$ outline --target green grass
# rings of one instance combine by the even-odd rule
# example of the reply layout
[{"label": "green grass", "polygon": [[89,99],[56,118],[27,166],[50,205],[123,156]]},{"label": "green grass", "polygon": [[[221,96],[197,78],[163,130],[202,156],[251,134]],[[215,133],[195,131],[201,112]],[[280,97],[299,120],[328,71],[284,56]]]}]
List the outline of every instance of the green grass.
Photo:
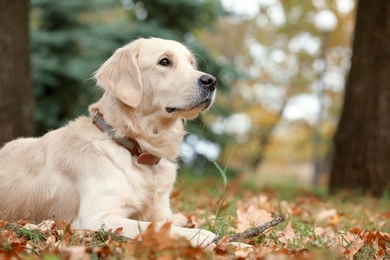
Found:
[{"label": "green grass", "polygon": [[[313,187],[302,185],[298,182],[274,183],[262,186],[250,179],[243,179],[238,183],[236,179],[230,180],[222,177],[222,183],[227,183],[224,189],[224,196],[230,196],[230,203],[228,207],[224,206],[224,211],[214,210],[214,214],[224,221],[211,220],[205,228],[218,231],[223,234],[230,234],[234,232],[231,228],[236,217],[234,204],[237,200],[244,199],[242,190],[253,194],[266,194],[274,205],[273,213],[277,214],[282,212],[287,218],[285,222],[278,225],[268,237],[263,235],[253,239],[251,243],[260,246],[277,245],[275,247],[286,248],[292,252],[305,250],[310,254],[315,255],[316,259],[344,259],[338,250],[332,249],[338,242],[327,239],[320,235],[316,235],[314,231],[316,227],[325,228],[331,228],[342,240],[347,237],[347,233],[353,228],[359,228],[363,230],[379,231],[390,234],[390,221],[382,214],[390,209],[390,200],[386,197],[379,200],[371,197],[364,196],[354,193],[340,193],[336,195],[329,195],[325,187]],[[286,246],[276,240],[276,232],[281,231],[285,228],[289,220],[292,220],[292,227],[295,233],[294,239],[290,240]],[[371,244],[365,244],[355,255],[354,259],[373,259],[378,252],[378,248]],[[334,224],[327,219],[319,222],[315,220],[315,216],[322,210],[336,209],[337,214]],[[299,208],[303,213],[302,215],[289,215],[286,209],[281,206],[281,201],[286,201],[290,206]],[[214,193],[217,202],[221,201],[220,194]],[[192,209],[193,211],[202,204],[199,200]],[[352,247],[354,243],[348,242],[345,249]],[[217,167],[220,172],[225,173],[221,167]],[[217,185],[221,180],[214,180]],[[207,178],[208,185],[212,185]],[[390,257],[386,252],[385,256]]]},{"label": "green grass", "polygon": [[[238,203],[244,204],[260,195],[267,198],[266,203],[258,206],[276,215],[282,214],[286,217],[285,221],[275,227],[269,232],[245,241],[255,246],[258,259],[262,250],[270,250],[268,254],[264,256],[282,254],[299,258],[304,256],[308,259],[347,259],[342,253],[354,248],[356,242],[348,237],[350,230],[355,229],[367,230],[373,234],[376,230],[385,233],[390,233],[390,220],[383,214],[390,209],[390,200],[385,197],[380,200],[351,193],[341,193],[337,195],[329,195],[323,187],[315,187],[301,186],[299,182],[279,183],[273,183],[261,186],[249,178],[245,179],[239,178],[229,179],[225,169],[216,164],[216,172],[221,176],[203,178],[191,176],[184,174],[179,176],[177,189],[172,200],[173,207],[204,221],[202,228],[209,229],[220,236],[235,233],[237,221],[236,211]],[[185,254],[198,254],[207,259],[214,259],[215,255],[211,253],[200,253],[181,246],[175,242],[167,248],[159,250],[159,245],[142,247],[142,243],[135,243],[115,232],[108,232],[102,229],[96,232],[89,231],[78,233],[65,224],[63,232],[59,232],[55,229],[43,232],[23,228],[24,224],[16,221],[5,224],[0,230],[0,253],[11,255],[16,252],[23,258],[30,259],[63,259],[64,254],[61,247],[78,246],[86,247],[86,254],[93,259],[117,259],[125,257],[141,259],[146,259],[167,256],[175,257]],[[353,259],[373,259],[378,256],[378,246],[367,241],[355,255]],[[315,234],[315,228],[330,229],[346,244],[341,246],[337,239]],[[332,219],[316,220],[316,216],[323,210],[336,209],[337,215]],[[293,238],[283,242],[279,238],[288,228],[289,221],[294,234]],[[5,231],[14,232],[16,241],[10,242],[4,238]],[[45,246],[46,241],[49,236],[55,236],[59,243],[55,245]],[[28,253],[23,246],[27,240],[34,246]],[[234,259],[234,252],[227,251],[223,253],[230,259]],[[381,258],[390,257],[388,252],[384,252]],[[390,241],[386,241],[387,245],[390,249]],[[18,239],[26,241],[18,243]]]}]

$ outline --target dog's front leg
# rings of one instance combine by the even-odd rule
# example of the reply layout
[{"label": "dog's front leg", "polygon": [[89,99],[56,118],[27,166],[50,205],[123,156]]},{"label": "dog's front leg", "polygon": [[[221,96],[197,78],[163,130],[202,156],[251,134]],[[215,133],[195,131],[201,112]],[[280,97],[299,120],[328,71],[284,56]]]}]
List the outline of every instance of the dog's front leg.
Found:
[{"label": "dog's front leg", "polygon": [[[89,223],[86,228],[94,230],[100,230],[103,226],[105,230],[106,229],[112,229],[114,230],[120,227],[124,228],[123,229],[123,235],[131,239],[135,239],[138,235],[147,229],[152,222],[147,222],[134,220],[125,218],[118,216],[114,216],[110,215],[112,216],[107,216],[100,220],[96,220]],[[199,246],[206,247],[214,239],[216,235],[209,231],[202,229],[193,229],[178,227],[174,225],[171,225],[170,236],[173,237],[179,236],[184,237],[190,241],[193,246]],[[159,230],[165,222],[156,222],[156,229]]]},{"label": "dog's front leg", "polygon": [[184,215],[180,213],[173,214],[173,213],[170,206],[170,190],[168,190],[168,191],[161,195],[157,201],[155,202],[155,206],[154,210],[152,214],[154,219],[157,221],[161,222],[165,222],[167,221],[172,222],[173,225],[180,227],[187,225],[189,221],[187,217]]}]

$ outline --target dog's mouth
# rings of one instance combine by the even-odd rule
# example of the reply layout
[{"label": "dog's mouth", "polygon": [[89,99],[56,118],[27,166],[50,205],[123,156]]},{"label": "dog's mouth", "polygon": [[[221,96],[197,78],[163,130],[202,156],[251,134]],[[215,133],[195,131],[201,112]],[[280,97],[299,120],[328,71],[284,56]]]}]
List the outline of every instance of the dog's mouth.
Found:
[{"label": "dog's mouth", "polygon": [[200,109],[200,111],[203,111],[207,109],[211,106],[212,102],[212,98],[208,97],[207,98],[195,104],[191,105],[187,107],[166,107],[167,114],[168,113],[183,112],[188,111]]}]

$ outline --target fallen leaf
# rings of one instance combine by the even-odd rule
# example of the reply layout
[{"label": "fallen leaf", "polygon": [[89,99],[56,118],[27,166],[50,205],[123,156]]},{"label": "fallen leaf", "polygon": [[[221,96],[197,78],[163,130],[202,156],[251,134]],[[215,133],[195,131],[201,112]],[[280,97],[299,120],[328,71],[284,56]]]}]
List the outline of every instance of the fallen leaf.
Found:
[{"label": "fallen leaf", "polygon": [[247,247],[245,248],[239,248],[239,249],[235,251],[234,256],[235,254],[235,259],[248,259],[250,255],[254,253],[254,251],[255,251],[253,247]]},{"label": "fallen leaf", "polygon": [[316,222],[320,222],[326,219],[337,216],[337,213],[336,209],[324,209],[317,213],[317,215],[315,217]]},{"label": "fallen leaf", "polygon": [[227,255],[228,249],[228,245],[230,238],[230,236],[224,236],[218,243],[214,249],[214,252],[218,255]]},{"label": "fallen leaf", "polygon": [[67,253],[67,255],[66,259],[73,260],[78,260],[89,259],[89,258],[86,254],[86,248],[83,246],[70,246],[63,249],[62,250],[62,251]]},{"label": "fallen leaf", "polygon": [[33,223],[28,223],[24,225],[23,228],[29,230],[38,230],[38,225],[32,224]]},{"label": "fallen leaf", "polygon": [[279,231],[277,232],[278,240],[283,243],[286,244],[287,244],[291,241],[293,241],[295,237],[295,233],[293,228],[292,227],[292,220],[291,218],[287,225],[283,231]]},{"label": "fallen leaf", "polygon": [[360,239],[360,237],[350,248],[345,251],[345,256],[346,256],[348,260],[353,260],[355,255],[361,248],[365,243],[364,239]]},{"label": "fallen leaf", "polygon": [[262,209],[259,209],[257,205],[252,205],[247,209],[241,207],[237,209],[237,228],[236,233],[240,233],[251,228],[255,226],[258,226],[265,223],[270,221],[273,220],[272,214]]},{"label": "fallen leaf", "polygon": [[56,241],[56,237],[54,235],[50,235],[46,240],[46,245],[49,246],[54,245]]},{"label": "fallen leaf", "polygon": [[362,232],[361,232],[360,236],[362,236],[366,238],[366,242],[367,244],[371,244],[375,240],[378,245],[379,246],[384,249],[386,248],[386,245],[390,243],[390,234],[388,233],[378,231],[374,231],[366,230]]},{"label": "fallen leaf", "polygon": [[55,224],[54,220],[46,220],[37,225],[39,230],[40,231],[44,233],[48,232],[47,231],[52,229],[55,225]]}]

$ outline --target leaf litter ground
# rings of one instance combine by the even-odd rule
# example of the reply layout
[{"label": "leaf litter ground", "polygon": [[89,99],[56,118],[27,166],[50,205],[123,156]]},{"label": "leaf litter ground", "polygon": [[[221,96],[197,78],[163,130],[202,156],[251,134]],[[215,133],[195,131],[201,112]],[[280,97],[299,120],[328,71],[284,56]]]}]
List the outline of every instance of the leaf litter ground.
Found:
[{"label": "leaf litter ground", "polygon": [[[318,259],[383,259],[390,258],[390,203],[388,199],[377,200],[346,193],[335,196],[328,196],[319,190],[311,190],[285,186],[254,188],[253,183],[238,179],[230,180],[222,195],[219,190],[205,189],[200,187],[216,187],[216,179],[210,178],[197,182],[179,182],[175,191],[172,195],[172,205],[174,209],[187,215],[189,221],[188,228],[206,228],[218,234],[221,238],[216,246],[206,249],[194,248],[183,238],[169,238],[169,223],[158,231],[152,226],[142,234],[142,240],[131,240],[121,236],[121,229],[105,231],[74,230],[67,222],[58,226],[50,220],[40,223],[30,223],[24,220],[9,222],[0,220],[0,259],[147,259]],[[267,230],[258,236],[243,239],[240,241],[253,246],[246,249],[228,244],[232,236],[271,221],[278,216],[283,216],[285,221]]]}]

